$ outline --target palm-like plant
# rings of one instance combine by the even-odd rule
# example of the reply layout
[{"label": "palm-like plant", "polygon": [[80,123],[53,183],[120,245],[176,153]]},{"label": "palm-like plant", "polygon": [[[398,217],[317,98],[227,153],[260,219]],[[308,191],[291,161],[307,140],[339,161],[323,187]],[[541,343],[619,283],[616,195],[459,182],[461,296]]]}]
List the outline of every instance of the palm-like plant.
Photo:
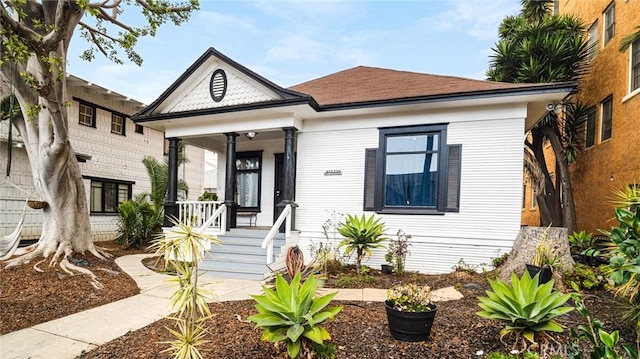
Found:
[{"label": "palm-like plant", "polygon": [[640,26],[637,26],[634,32],[622,38],[620,45],[619,51],[621,52],[625,52],[634,42],[640,39]]},{"label": "palm-like plant", "polygon": [[361,262],[365,255],[371,256],[373,248],[384,248],[385,246],[381,243],[388,239],[383,236],[385,231],[385,226],[381,219],[376,219],[373,214],[367,219],[364,214],[360,217],[353,215],[347,215],[347,220],[337,228],[338,233],[346,238],[338,244],[338,249],[346,245],[345,254],[350,256],[354,250],[357,254],[356,263],[356,268],[358,275],[360,272]]},{"label": "palm-like plant", "polygon": [[256,303],[257,314],[247,317],[259,327],[263,329],[262,340],[274,343],[283,342],[287,344],[287,351],[290,358],[295,358],[300,354],[309,355],[312,349],[311,342],[323,345],[323,341],[331,339],[328,331],[319,324],[329,319],[334,319],[343,307],[327,307],[338,292],[331,293],[321,297],[315,297],[317,286],[315,277],[311,276],[300,286],[301,276],[298,272],[289,284],[278,272],[276,278],[276,290],[264,287],[264,295],[252,295]]},{"label": "palm-like plant", "polygon": [[168,280],[176,284],[176,289],[171,297],[173,307],[177,309],[176,317],[172,318],[177,324],[177,330],[169,329],[176,339],[164,343],[170,345],[165,351],[172,351],[174,359],[203,359],[197,347],[204,345],[206,330],[205,323],[211,315],[206,299],[209,293],[202,288],[198,287],[198,265],[202,261],[205,248],[210,244],[219,244],[220,242],[216,237],[204,234],[184,223],[171,219],[176,229],[166,234],[160,234],[155,242],[149,247],[158,255],[164,255],[165,266],[171,265],[178,275]]},{"label": "palm-like plant", "polygon": [[[588,69],[588,48],[582,22],[576,17],[568,15],[553,15],[549,13],[551,0],[521,0],[523,7],[520,15],[505,18],[499,28],[500,39],[494,48],[487,74],[489,80],[518,83],[529,83],[571,81],[578,80]],[[575,157],[585,136],[579,132],[584,132],[585,106],[566,103],[561,117],[551,110],[531,131],[531,137],[524,142],[534,156],[544,181],[544,190],[539,191],[538,202],[541,214],[542,225],[565,226],[571,231],[575,230],[575,210],[568,166]],[[558,165],[557,176],[563,186],[557,186],[550,175],[545,160],[544,145],[547,140],[551,143]]]},{"label": "palm-like plant", "polygon": [[[167,195],[168,177],[168,173],[169,167],[167,162],[161,163],[156,158],[149,156],[145,156],[142,161],[142,162],[146,169],[150,180],[151,190],[148,196],[156,209],[162,209]],[[184,180],[178,180],[178,189],[187,193],[189,188]],[[179,164],[189,161],[182,154],[179,158]],[[183,152],[180,148],[179,153]]]},{"label": "palm-like plant", "polygon": [[511,278],[512,286],[500,279],[488,281],[494,291],[486,291],[487,297],[479,297],[480,303],[478,304],[483,310],[476,313],[482,317],[503,322],[505,326],[499,333],[503,336],[513,332],[524,336],[529,341],[535,344],[535,333],[562,332],[563,328],[554,320],[559,316],[565,314],[575,308],[563,305],[571,298],[569,294],[564,295],[559,291],[553,291],[554,279],[539,286],[537,274],[533,279],[526,270],[520,280],[514,272]]}]

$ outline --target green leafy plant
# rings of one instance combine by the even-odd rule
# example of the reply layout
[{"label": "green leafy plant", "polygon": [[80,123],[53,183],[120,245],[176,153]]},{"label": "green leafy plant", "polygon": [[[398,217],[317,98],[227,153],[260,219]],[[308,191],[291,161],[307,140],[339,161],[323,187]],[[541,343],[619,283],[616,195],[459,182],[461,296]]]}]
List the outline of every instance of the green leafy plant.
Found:
[{"label": "green leafy plant", "polygon": [[384,248],[383,242],[388,238],[384,236],[385,226],[381,219],[376,219],[373,214],[367,219],[364,214],[361,217],[348,215],[344,223],[337,228],[338,233],[346,238],[338,244],[338,248],[346,247],[345,254],[350,256],[355,250],[356,254],[356,270],[359,275],[362,260],[366,255],[371,256],[372,252],[371,250],[375,248]]},{"label": "green leafy plant", "polygon": [[[584,304],[583,296],[578,292],[570,294],[577,310],[587,321],[586,325],[578,325],[575,330],[571,328],[571,340],[568,353],[571,359],[583,359],[585,354],[583,346],[579,345],[581,341],[586,341],[590,348],[589,358],[594,359],[621,359],[624,357],[618,352],[619,334],[617,330],[610,333],[603,330],[603,323],[597,318],[592,317]],[[626,344],[622,346],[624,350],[630,358],[638,358],[638,352],[636,347]],[[578,290],[578,287],[574,285],[573,289]]]},{"label": "green leafy plant", "polygon": [[163,212],[157,209],[142,196],[138,196],[133,200],[125,201],[118,206],[119,215],[117,220],[118,226],[118,234],[116,238],[117,242],[123,244],[128,248],[134,248],[142,246],[147,246],[157,234],[161,232],[162,228]]},{"label": "green leafy plant", "polygon": [[345,275],[338,278],[335,285],[339,288],[351,288],[355,287],[355,282],[356,284],[357,280],[354,276]]},{"label": "green leafy plant", "polygon": [[257,303],[255,307],[258,313],[247,318],[254,323],[257,328],[263,328],[262,340],[274,343],[286,343],[288,356],[295,359],[299,354],[306,357],[313,349],[313,342],[324,346],[324,341],[331,339],[328,331],[319,325],[328,319],[334,319],[343,307],[327,307],[337,293],[331,293],[324,296],[315,298],[317,285],[315,277],[311,276],[300,286],[301,276],[297,273],[290,284],[278,273],[276,277],[275,290],[263,286],[264,295],[251,295]]},{"label": "green leafy plant", "polygon": [[172,306],[177,309],[176,316],[171,318],[176,322],[177,329],[167,329],[176,339],[165,342],[170,347],[162,352],[173,352],[173,359],[185,359],[202,358],[198,348],[206,343],[205,337],[206,333],[206,322],[211,316],[206,300],[210,293],[198,286],[198,267],[203,258],[203,254],[209,243],[220,244],[219,240],[213,236],[201,233],[187,224],[172,219],[175,229],[165,234],[160,234],[157,239],[150,247],[158,255],[164,255],[165,267],[173,266],[177,275],[170,277],[169,281],[175,284],[176,289],[171,297]]},{"label": "green leafy plant", "polygon": [[617,289],[616,293],[627,297],[632,301],[635,299],[640,289],[638,285],[639,282],[638,273],[640,273],[640,209],[637,209],[633,212],[627,209],[619,208],[615,208],[615,216],[619,223],[618,227],[612,227],[611,232],[604,232],[611,237],[609,267],[610,278],[613,280]]},{"label": "green leafy plant", "polygon": [[571,271],[565,272],[564,277],[564,282],[568,284],[574,283],[580,290],[586,289],[587,290],[595,289],[601,287],[604,283],[605,279],[604,275],[599,267],[593,267],[580,263],[576,263]]},{"label": "green leafy plant", "polygon": [[431,298],[431,290],[429,286],[421,286],[412,283],[410,284],[395,286],[387,291],[387,303],[395,309],[400,311],[409,312],[423,312],[433,310],[435,306]]},{"label": "green leafy plant", "polygon": [[495,269],[499,267],[505,263],[509,257],[509,253],[507,252],[500,255],[499,255],[491,260],[491,263]]},{"label": "green leafy plant", "polygon": [[218,195],[214,192],[212,192],[204,191],[202,195],[199,197],[198,198],[199,201],[218,201]]},{"label": "green leafy plant", "polygon": [[482,317],[503,322],[505,326],[500,333],[502,337],[510,333],[516,333],[516,342],[521,333],[527,341],[535,343],[535,337],[537,333],[562,332],[563,328],[555,321],[557,317],[571,311],[572,307],[563,305],[569,300],[570,295],[563,295],[558,291],[553,291],[554,279],[539,286],[537,275],[532,279],[526,270],[520,279],[514,272],[511,277],[511,285],[499,279],[489,281],[493,291],[486,291],[487,297],[479,297],[479,305],[483,310],[476,313]]},{"label": "green leafy plant", "polygon": [[576,252],[579,253],[586,249],[593,247],[595,240],[592,233],[588,233],[583,230],[579,232],[573,232],[568,238],[571,247],[576,249]]},{"label": "green leafy plant", "polygon": [[405,269],[406,259],[409,253],[408,247],[411,245],[409,241],[413,236],[405,234],[403,230],[399,229],[396,234],[396,239],[391,239],[388,248],[388,250],[385,256],[385,260],[389,265],[393,266],[397,274],[403,274]]}]

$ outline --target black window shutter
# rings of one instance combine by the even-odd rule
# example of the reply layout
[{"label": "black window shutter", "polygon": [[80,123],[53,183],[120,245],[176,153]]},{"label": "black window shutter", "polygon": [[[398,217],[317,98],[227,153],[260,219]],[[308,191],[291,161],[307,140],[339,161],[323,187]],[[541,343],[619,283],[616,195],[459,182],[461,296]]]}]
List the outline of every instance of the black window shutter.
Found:
[{"label": "black window shutter", "polygon": [[461,164],[461,145],[449,145],[448,148],[447,191],[446,212],[459,212],[460,186]]},{"label": "black window shutter", "polygon": [[364,203],[363,207],[364,211],[375,211],[375,190],[376,168],[376,155],[377,149],[365,149],[365,167],[364,190]]}]

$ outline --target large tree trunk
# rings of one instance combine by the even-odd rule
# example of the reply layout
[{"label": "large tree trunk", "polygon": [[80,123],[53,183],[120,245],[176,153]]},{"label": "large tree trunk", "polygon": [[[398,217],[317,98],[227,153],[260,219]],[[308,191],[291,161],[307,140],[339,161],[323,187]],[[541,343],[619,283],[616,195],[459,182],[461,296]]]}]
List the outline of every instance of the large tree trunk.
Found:
[{"label": "large tree trunk", "polygon": [[562,226],[562,215],[559,198],[555,187],[547,166],[544,150],[544,141],[545,137],[543,131],[539,128],[531,130],[532,141],[529,147],[533,153],[544,179],[544,187],[542,193],[537,193],[537,198],[541,222],[541,226],[549,226],[558,227]]},{"label": "large tree trunk", "polygon": [[50,259],[51,266],[59,261],[63,269],[77,271],[94,276],[86,270],[75,266],[67,260],[75,252],[83,253],[88,251],[100,258],[104,258],[103,253],[93,245],[85,191],[78,163],[68,137],[68,118],[66,84],[66,58],[68,45],[75,26],[83,15],[81,9],[72,2],[45,2],[43,4],[45,23],[54,23],[54,17],[61,16],[68,20],[62,23],[67,26],[51,36],[58,36],[59,40],[51,42],[47,48],[47,41],[42,40],[42,48],[31,49],[35,52],[25,61],[5,61],[2,65],[2,77],[11,87],[19,102],[24,117],[13,122],[25,144],[36,189],[41,198],[49,204],[44,209],[44,218],[41,236],[38,242],[27,249],[25,254],[7,261],[7,267],[23,264],[41,256]]},{"label": "large tree trunk", "polygon": [[545,126],[542,130],[549,141],[555,154],[556,159],[557,177],[559,181],[559,188],[562,193],[562,226],[568,229],[569,233],[573,233],[576,229],[576,216],[575,207],[568,163],[566,159],[566,154],[560,139],[555,131],[550,128]]}]

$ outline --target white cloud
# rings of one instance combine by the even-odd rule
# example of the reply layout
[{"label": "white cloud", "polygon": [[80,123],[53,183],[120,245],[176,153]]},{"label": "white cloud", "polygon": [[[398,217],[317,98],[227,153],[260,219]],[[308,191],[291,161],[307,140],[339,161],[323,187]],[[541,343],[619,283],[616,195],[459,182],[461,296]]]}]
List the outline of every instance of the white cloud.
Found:
[{"label": "white cloud", "polygon": [[197,13],[196,22],[200,24],[206,24],[205,28],[212,29],[222,29],[227,28],[236,29],[240,28],[246,30],[255,31],[256,27],[251,23],[243,19],[233,15],[229,14],[225,14],[213,11],[201,11]]},{"label": "white cloud", "polygon": [[476,38],[483,40],[494,38],[497,33],[498,27],[503,18],[508,15],[516,14],[520,11],[520,6],[518,2],[514,0],[497,0],[489,1],[467,0],[448,0],[445,2],[446,10],[424,18],[420,22],[422,26],[440,31],[450,31],[454,29],[460,30]]},{"label": "white cloud", "polygon": [[272,46],[268,51],[266,55],[266,59],[273,62],[292,61],[319,62],[328,54],[331,49],[328,45],[322,43],[311,39],[304,35],[299,34],[285,37],[279,40],[277,45]]}]

